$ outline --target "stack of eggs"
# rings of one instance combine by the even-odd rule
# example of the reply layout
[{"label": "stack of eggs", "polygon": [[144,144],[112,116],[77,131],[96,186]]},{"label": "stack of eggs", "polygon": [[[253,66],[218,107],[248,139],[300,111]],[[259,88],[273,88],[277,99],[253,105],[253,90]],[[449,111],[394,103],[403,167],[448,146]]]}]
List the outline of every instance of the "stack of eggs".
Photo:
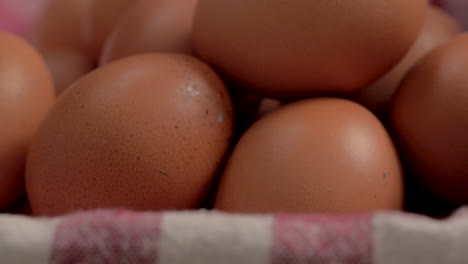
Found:
[{"label": "stack of eggs", "polygon": [[292,212],[332,214],[358,213],[379,210],[404,210],[439,215],[468,202],[468,36],[451,16],[424,0],[315,1],[242,0],[232,1],[208,0],[51,0],[26,40],[0,32],[0,119],[4,127],[0,133],[0,209],[5,210],[26,193],[33,215],[51,216],[98,208],[124,208],[141,211],[178,210],[212,208],[229,212],[258,213]]}]

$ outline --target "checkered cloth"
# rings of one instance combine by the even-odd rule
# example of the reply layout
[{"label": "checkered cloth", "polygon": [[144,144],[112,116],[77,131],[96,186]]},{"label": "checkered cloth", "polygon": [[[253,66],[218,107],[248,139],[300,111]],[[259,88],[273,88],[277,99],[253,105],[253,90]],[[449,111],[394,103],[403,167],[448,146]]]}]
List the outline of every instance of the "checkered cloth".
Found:
[{"label": "checkered cloth", "polygon": [[[141,213],[123,210],[102,210],[78,213],[56,218],[34,218],[16,215],[0,214],[0,264],[72,264],[76,263],[103,264],[144,264],[148,263],[169,264],[225,263],[242,264],[254,263],[259,264],[351,263],[400,264],[468,264],[468,208],[463,208],[446,220],[436,220],[411,214],[383,212],[368,214],[340,216],[302,215],[279,214],[275,215],[233,215],[212,211]],[[6,30],[24,36],[47,0],[0,0],[0,30]],[[468,0],[433,0],[450,12],[468,29]]]},{"label": "checkered cloth", "polygon": [[468,264],[468,207],[461,209],[448,219],[436,220],[417,215],[392,212],[338,216],[278,214],[272,215],[235,215],[215,211],[147,212],[140,213],[124,210],[101,210],[77,213],[57,218],[33,218],[15,215],[0,215],[0,264],[76,264],[80,263],[95,264],[190,264],[222,263],[231,264],[307,264],[343,263],[406,264]]}]

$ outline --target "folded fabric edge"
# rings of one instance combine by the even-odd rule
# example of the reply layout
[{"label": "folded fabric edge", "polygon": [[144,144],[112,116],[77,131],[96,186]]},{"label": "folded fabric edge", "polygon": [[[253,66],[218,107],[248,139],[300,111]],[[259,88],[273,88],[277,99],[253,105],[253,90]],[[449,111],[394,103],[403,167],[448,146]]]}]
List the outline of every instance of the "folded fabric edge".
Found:
[{"label": "folded fabric edge", "polygon": [[419,215],[409,214],[383,213],[376,214],[373,220],[374,229],[373,236],[374,246],[373,255],[373,263],[378,264],[394,263],[409,264],[417,263],[434,264],[444,263],[449,264],[468,263],[468,207],[463,207],[448,218],[440,220]]},{"label": "folded fabric edge", "polygon": [[[133,263],[206,263],[213,260],[220,260],[224,263],[307,263],[448,263],[468,263],[468,251],[464,248],[468,243],[468,207],[463,207],[447,219],[439,220],[414,214],[397,212],[377,212],[369,214],[334,216],[303,214],[277,214],[255,215],[232,214],[215,211],[199,210],[195,211],[137,212],[125,210],[99,210],[74,213],[66,216],[51,218],[36,218],[16,215],[0,214],[0,263],[77,263],[118,263],[112,262],[123,258]],[[225,262],[228,258],[233,262]]]}]

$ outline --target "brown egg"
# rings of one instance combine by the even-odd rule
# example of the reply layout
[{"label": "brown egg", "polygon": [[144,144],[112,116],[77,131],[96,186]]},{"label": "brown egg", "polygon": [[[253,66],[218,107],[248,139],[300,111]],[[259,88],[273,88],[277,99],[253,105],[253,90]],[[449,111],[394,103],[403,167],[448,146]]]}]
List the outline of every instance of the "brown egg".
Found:
[{"label": "brown egg", "polygon": [[47,50],[42,50],[41,52],[54,79],[57,94],[61,94],[77,80],[95,68],[95,64],[94,60],[83,52],[83,50],[63,48],[54,48]]},{"label": "brown egg", "polygon": [[32,137],[35,133],[40,122],[41,122],[54,101],[54,90],[52,80],[44,62],[37,52],[24,41],[10,34],[0,32],[0,122],[2,126],[0,133],[0,209],[6,207],[21,195],[24,191],[24,166],[26,153]]},{"label": "brown egg", "polygon": [[95,60],[86,49],[83,28],[84,19],[92,0],[51,0],[42,15],[32,29],[30,38],[31,42],[38,50],[44,58],[50,70],[53,77],[56,89],[58,94],[62,93],[69,85],[94,68]]},{"label": "brown egg", "polygon": [[103,66],[82,78],[62,95],[34,139],[28,156],[26,172],[26,185],[33,213],[37,215],[57,215],[80,209],[123,207],[138,210],[183,209],[197,208],[209,188],[229,145],[232,132],[232,108],[227,90],[217,75],[203,62],[189,56],[164,54],[152,54],[128,57]]},{"label": "brown egg", "polygon": [[233,1],[199,0],[194,20],[194,43],[201,57],[230,78],[242,84],[251,91],[267,97],[298,97],[324,93],[336,92],[343,93],[355,91],[367,85],[387,71],[404,56],[415,40],[422,26],[427,5],[427,0],[375,0],[341,1],[331,0],[297,1],[291,2],[275,0],[241,0]]},{"label": "brown egg", "polygon": [[197,0],[141,0],[127,13],[121,18],[106,41],[103,51],[101,55],[100,64],[104,64],[113,60],[131,55],[149,52],[175,52],[190,55],[194,55],[194,51],[192,45],[192,19]]},{"label": "brown egg", "polygon": [[89,11],[90,5],[94,0],[49,0],[48,4],[32,28],[29,37],[32,44],[40,49],[43,48],[60,47],[79,48],[83,48],[85,43],[82,26],[86,13]]},{"label": "brown egg", "polygon": [[385,116],[389,109],[391,100],[395,92],[401,81],[415,63],[430,51],[440,45],[448,41],[463,30],[459,24],[448,14],[444,11],[436,7],[431,6],[428,10],[423,28],[420,33],[416,41],[410,50],[401,61],[382,77],[366,88],[354,95],[353,99],[365,106],[380,117]]},{"label": "brown egg", "polygon": [[468,34],[462,34],[449,42],[437,48],[424,57],[410,72],[405,78],[397,92],[392,106],[391,117],[392,128],[396,136],[398,145],[410,171],[411,180],[440,200],[459,205],[468,203],[468,60]]},{"label": "brown egg", "polygon": [[110,32],[117,22],[133,5],[137,1],[133,0],[92,0],[92,3],[86,13],[83,28],[84,35],[89,51],[93,56],[95,58],[99,58],[102,48]]},{"label": "brown egg", "polygon": [[228,162],[227,166],[222,177],[215,204],[215,208],[226,211],[252,213],[292,212],[337,214],[362,212],[379,209],[402,209],[402,175],[398,156],[391,140],[386,131],[375,116],[358,104],[342,99],[320,98],[301,101],[287,105],[265,116],[255,123],[241,138]]}]

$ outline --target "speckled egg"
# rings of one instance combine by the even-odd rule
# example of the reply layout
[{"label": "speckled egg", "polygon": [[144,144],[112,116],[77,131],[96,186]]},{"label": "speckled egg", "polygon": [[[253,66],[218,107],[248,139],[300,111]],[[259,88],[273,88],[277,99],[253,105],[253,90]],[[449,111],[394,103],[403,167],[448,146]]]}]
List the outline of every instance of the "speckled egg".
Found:
[{"label": "speckled egg", "polygon": [[232,132],[232,107],[228,93],[223,83],[210,67],[198,60],[189,56],[170,54],[148,54],[129,57],[108,64],[83,77],[62,95],[34,139],[27,161],[26,184],[32,210],[35,215],[55,215],[82,209],[105,208],[128,208],[137,210],[187,209],[196,208],[200,204],[211,185],[230,143]]},{"label": "speckled egg", "polygon": [[399,157],[391,139],[381,123],[367,110],[356,103],[342,99],[326,98],[320,98],[300,101],[286,105],[262,117],[247,130],[236,146],[229,160],[222,176],[215,203],[215,208],[230,212],[253,213],[275,213],[282,212],[338,214],[364,212],[376,210],[401,210],[403,202],[403,180]]}]

